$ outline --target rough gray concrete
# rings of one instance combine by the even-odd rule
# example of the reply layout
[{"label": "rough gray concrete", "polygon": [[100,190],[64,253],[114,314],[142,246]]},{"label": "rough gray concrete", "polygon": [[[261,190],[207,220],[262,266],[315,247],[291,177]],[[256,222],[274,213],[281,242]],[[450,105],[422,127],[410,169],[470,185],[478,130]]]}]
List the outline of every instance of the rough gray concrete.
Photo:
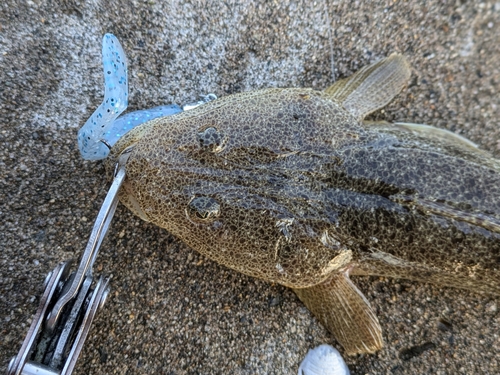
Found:
[{"label": "rough gray concrete", "polygon": [[[348,76],[355,70],[396,50],[405,54],[415,69],[411,84],[388,108],[374,115],[378,118],[428,124],[458,132],[500,158],[500,2],[490,1],[381,1],[224,1],[127,1],[37,1],[5,0],[0,7],[0,373],[19,348],[35,311],[45,274],[60,261],[80,255],[109,184],[105,178],[103,164],[83,161],[76,147],[76,132],[102,100],[103,82],[100,51],[102,34],[112,32],[120,39],[128,55],[131,87],[130,110],[163,104],[193,102],[200,93],[213,92],[220,96],[256,88],[294,86],[324,88],[335,78]],[[164,231],[141,221],[121,205],[96,263],[96,273],[112,275],[112,291],[105,309],[99,314],[77,366],[77,374],[293,374],[309,348],[324,343],[336,343],[289,290],[238,274],[203,258]],[[500,374],[500,299],[482,295],[398,280],[359,278],[355,280],[378,312],[387,346],[379,354],[346,358],[352,374]],[[441,316],[451,323],[451,327],[438,323]]]}]

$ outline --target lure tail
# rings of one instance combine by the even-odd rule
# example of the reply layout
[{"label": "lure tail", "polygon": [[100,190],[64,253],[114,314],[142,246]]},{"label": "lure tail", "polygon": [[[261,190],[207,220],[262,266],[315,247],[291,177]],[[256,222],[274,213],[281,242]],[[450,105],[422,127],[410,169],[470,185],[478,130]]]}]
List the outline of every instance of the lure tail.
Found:
[{"label": "lure tail", "polygon": [[83,158],[89,160],[97,160],[105,158],[109,153],[109,147],[101,141],[104,135],[112,125],[114,121],[128,106],[128,88],[127,65],[126,57],[122,47],[117,38],[111,34],[106,34],[103,39],[103,45],[102,49],[105,86],[105,95],[104,100],[80,130],[78,134],[78,142],[80,151]]},{"label": "lure tail", "polygon": [[174,104],[155,107],[151,109],[136,111],[117,118],[128,107],[128,89],[127,62],[125,53],[118,39],[113,34],[106,34],[103,39],[102,51],[105,86],[105,93],[104,100],[80,130],[78,134],[78,141],[80,152],[83,158],[89,160],[99,160],[107,157],[112,146],[126,133],[135,127],[143,123],[159,117],[167,116],[182,112],[181,108]]}]

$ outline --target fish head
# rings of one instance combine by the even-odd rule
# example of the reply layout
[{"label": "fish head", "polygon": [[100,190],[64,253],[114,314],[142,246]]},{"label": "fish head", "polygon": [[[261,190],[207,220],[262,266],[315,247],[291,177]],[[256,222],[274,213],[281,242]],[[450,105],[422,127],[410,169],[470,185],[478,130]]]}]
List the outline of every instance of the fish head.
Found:
[{"label": "fish head", "polygon": [[224,265],[250,275],[296,287],[311,285],[325,279],[331,272],[346,266],[352,255],[335,235],[332,225],[335,220],[335,213],[325,206],[317,174],[322,164],[339,162],[332,150],[359,139],[362,129],[355,118],[323,93],[308,89],[269,89],[229,96],[176,115],[153,120],[129,132],[113,147],[108,164],[112,171],[117,159],[125,150],[131,151],[126,166],[127,176],[119,199],[140,217],[164,228],[197,251]]}]

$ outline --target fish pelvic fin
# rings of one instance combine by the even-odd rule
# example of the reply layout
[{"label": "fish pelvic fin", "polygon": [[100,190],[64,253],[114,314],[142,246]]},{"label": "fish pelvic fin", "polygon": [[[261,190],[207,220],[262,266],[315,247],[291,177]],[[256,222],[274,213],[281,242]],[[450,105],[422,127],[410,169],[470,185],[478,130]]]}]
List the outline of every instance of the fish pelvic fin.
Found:
[{"label": "fish pelvic fin", "polygon": [[365,353],[374,353],[383,347],[382,331],[378,320],[365,297],[349,278],[347,272],[335,274],[322,283],[307,288],[293,289],[299,298],[325,327],[334,335],[336,339],[344,348],[347,355],[353,355]]},{"label": "fish pelvic fin", "polygon": [[371,113],[389,104],[408,82],[411,75],[411,69],[409,64],[405,57],[399,54],[393,54],[388,57],[361,69],[349,77],[338,81],[326,89],[325,93],[343,105],[345,109],[357,118],[361,120]]}]

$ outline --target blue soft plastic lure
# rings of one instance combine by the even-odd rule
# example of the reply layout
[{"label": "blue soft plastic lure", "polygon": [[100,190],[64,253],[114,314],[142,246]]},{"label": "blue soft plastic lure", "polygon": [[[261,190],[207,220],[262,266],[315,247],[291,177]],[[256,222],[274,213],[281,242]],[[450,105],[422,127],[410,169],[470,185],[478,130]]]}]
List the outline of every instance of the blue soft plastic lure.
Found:
[{"label": "blue soft plastic lure", "polygon": [[155,107],[150,109],[131,112],[119,118],[117,117],[128,107],[128,89],[127,60],[123,49],[117,38],[111,34],[104,34],[102,51],[105,85],[105,93],[104,100],[101,104],[78,132],[78,144],[82,157],[87,160],[99,160],[107,157],[111,148],[121,136],[135,127],[152,119],[175,114],[182,111],[181,107],[175,104]]}]

